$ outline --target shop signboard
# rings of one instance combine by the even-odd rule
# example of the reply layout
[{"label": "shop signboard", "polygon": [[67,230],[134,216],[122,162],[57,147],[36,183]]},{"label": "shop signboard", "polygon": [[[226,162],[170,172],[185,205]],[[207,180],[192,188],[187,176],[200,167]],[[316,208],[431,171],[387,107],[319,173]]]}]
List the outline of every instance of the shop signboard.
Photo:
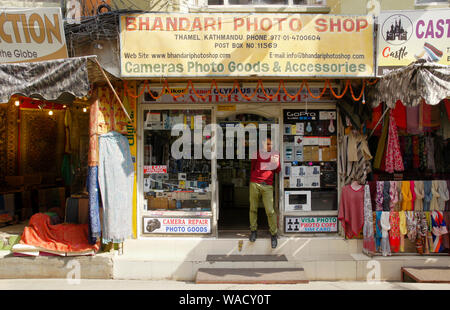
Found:
[{"label": "shop signboard", "polygon": [[122,15],[120,19],[120,42],[121,76],[129,78],[162,77],[247,77],[251,76],[286,77],[300,76],[313,77],[368,77],[374,75],[373,40],[373,19],[369,16],[328,15],[314,14],[254,14],[198,13],[183,14],[173,13],[138,13]]},{"label": "shop signboard", "polygon": [[[163,86],[150,88],[153,98],[147,90],[144,91],[140,90],[142,92],[141,103],[231,103],[254,102],[310,102],[333,102],[336,100],[328,89],[319,99],[317,99],[323,90],[323,87],[311,86],[308,88],[314,97],[310,96],[305,86],[300,93],[298,93],[301,86],[301,81],[293,86],[286,86],[285,88],[289,96],[285,93],[283,88],[273,87],[256,88],[256,84],[251,86],[242,87],[240,91],[232,85],[228,86],[221,86],[217,88],[208,86],[195,86],[195,91],[190,87],[186,92],[186,87],[171,87],[172,96]],[[337,93],[341,92],[335,87],[333,90]]]},{"label": "shop signboard", "polygon": [[288,233],[332,233],[338,231],[338,221],[337,217],[333,216],[285,216],[285,232]]},{"label": "shop signboard", "polygon": [[442,64],[450,65],[450,9],[435,9],[433,10],[395,11],[385,11],[380,14],[379,19],[377,50],[377,75],[381,76],[388,73],[393,70],[407,65],[421,58]]},{"label": "shop signboard", "polygon": [[147,234],[207,234],[211,233],[211,218],[192,218],[170,217],[143,217],[143,223],[144,233]]},{"label": "shop signboard", "polygon": [[61,9],[56,7],[48,8],[0,8],[0,63],[31,62],[67,58],[68,56],[65,38]]}]

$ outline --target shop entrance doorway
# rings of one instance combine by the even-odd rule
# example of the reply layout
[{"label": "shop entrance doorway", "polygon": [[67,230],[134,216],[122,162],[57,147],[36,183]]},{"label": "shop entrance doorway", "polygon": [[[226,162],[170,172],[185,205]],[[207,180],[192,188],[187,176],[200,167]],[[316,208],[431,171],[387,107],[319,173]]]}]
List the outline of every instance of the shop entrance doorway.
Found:
[{"label": "shop entrance doorway", "polygon": [[[251,168],[250,152],[254,150],[249,146],[256,143],[259,148],[259,137],[262,130],[266,130],[268,136],[271,136],[271,126],[277,123],[277,119],[250,113],[238,113],[225,117],[217,118],[217,122],[223,130],[223,140],[222,149],[223,158],[217,160],[217,174],[219,197],[218,205],[219,209],[218,228],[220,238],[237,233],[247,233],[249,230],[249,187]],[[235,134],[231,139],[226,135],[226,131],[241,124],[246,128],[251,124],[255,125],[257,140],[253,141],[254,137],[250,132],[245,131],[245,139],[239,139]],[[268,226],[267,217],[261,201],[258,211],[258,230],[264,235],[265,230],[268,235]],[[279,182],[274,182],[274,196]],[[277,200],[274,199],[274,206],[277,210]],[[241,150],[245,150],[245,155],[244,157]],[[234,156],[230,158],[230,151]],[[230,150],[230,143],[233,145]],[[245,146],[240,148],[243,143]]]}]

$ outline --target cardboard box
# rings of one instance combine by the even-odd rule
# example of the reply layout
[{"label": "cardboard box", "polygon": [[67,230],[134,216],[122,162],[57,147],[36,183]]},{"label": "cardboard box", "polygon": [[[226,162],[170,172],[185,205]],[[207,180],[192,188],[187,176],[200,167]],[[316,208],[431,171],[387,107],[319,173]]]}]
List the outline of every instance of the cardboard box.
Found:
[{"label": "cardboard box", "polygon": [[164,209],[168,209],[169,203],[167,198],[160,198],[150,197],[149,199],[148,197],[148,202],[147,206],[148,210]]}]

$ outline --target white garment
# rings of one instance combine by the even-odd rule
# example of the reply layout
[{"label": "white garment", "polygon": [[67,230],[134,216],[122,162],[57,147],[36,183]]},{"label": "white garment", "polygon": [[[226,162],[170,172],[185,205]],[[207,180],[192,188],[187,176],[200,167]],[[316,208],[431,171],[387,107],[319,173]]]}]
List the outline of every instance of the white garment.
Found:
[{"label": "white garment", "polygon": [[447,185],[447,183],[448,182],[440,180],[442,181],[438,181],[438,191],[439,195],[438,200],[438,210],[440,211],[444,211],[446,202],[447,201],[449,200],[449,193]]},{"label": "white garment", "polygon": [[385,211],[381,213],[380,223],[382,231],[381,250],[383,256],[387,256],[392,254],[391,253],[389,241],[389,230],[391,229],[390,225],[389,216],[390,218],[390,213],[389,211]]}]

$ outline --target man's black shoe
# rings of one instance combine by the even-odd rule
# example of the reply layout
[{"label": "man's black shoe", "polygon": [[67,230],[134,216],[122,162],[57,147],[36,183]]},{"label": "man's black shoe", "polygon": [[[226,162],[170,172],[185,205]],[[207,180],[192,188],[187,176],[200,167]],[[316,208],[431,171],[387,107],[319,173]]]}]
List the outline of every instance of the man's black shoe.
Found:
[{"label": "man's black shoe", "polygon": [[271,238],[271,244],[272,248],[276,248],[277,246],[277,235],[272,235]]},{"label": "man's black shoe", "polygon": [[255,241],[257,237],[257,231],[251,231],[250,238],[249,237],[250,242],[255,242]]}]

